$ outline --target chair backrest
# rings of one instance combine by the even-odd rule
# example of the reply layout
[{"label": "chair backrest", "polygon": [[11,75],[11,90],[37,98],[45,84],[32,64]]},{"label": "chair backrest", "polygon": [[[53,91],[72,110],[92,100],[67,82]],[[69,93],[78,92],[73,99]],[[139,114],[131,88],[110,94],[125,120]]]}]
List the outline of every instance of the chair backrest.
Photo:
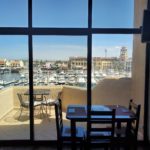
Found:
[{"label": "chair backrest", "polygon": [[20,106],[25,107],[27,107],[27,105],[24,101],[22,96],[24,95],[21,93],[17,93],[18,98],[20,103]]},{"label": "chair backrest", "polygon": [[57,97],[58,101],[60,99],[61,101],[62,91],[59,91]]},{"label": "chair backrest", "polygon": [[132,99],[131,99],[129,103],[129,110],[133,112],[135,114],[136,118],[137,119],[133,121],[131,125],[131,133],[133,133],[136,137],[137,139],[137,136],[139,125],[140,113],[141,105],[136,105],[138,104],[134,103]]},{"label": "chair backrest", "polygon": [[115,123],[115,109],[108,111],[90,111],[90,117],[87,123],[87,141],[90,143],[97,141],[98,142],[100,140],[104,139],[109,140],[113,140],[114,135]]},{"label": "chair backrest", "polygon": [[62,110],[62,106],[61,101],[59,98],[55,103],[55,113],[56,121],[57,135],[57,139],[60,139],[62,134],[63,126]]}]

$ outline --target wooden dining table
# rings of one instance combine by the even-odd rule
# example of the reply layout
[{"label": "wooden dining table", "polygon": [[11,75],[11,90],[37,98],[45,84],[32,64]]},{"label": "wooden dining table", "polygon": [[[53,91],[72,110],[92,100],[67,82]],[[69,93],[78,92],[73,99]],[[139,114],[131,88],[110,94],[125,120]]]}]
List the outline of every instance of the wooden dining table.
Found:
[{"label": "wooden dining table", "polygon": [[[130,111],[127,107],[119,105],[92,105],[91,108],[93,110],[105,111],[113,109],[117,110],[116,111],[115,120],[118,126],[118,128],[120,128],[120,124],[124,122],[125,123],[127,123],[127,129],[126,131],[127,137],[131,126],[131,122],[136,119],[136,117],[134,113]],[[87,106],[83,105],[69,105],[67,108],[66,118],[70,120],[71,122],[71,129],[72,145],[72,149],[76,149],[75,141],[76,131],[76,123],[79,122],[84,122],[88,121],[87,110]]]}]

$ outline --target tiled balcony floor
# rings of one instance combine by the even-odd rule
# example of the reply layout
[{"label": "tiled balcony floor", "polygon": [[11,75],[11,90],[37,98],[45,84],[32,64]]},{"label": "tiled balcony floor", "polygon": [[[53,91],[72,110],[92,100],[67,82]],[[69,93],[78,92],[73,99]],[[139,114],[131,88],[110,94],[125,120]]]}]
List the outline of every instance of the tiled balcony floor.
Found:
[{"label": "tiled balcony floor", "polygon": [[[29,114],[28,110],[24,110],[19,120],[18,119],[19,113],[20,115],[20,110],[16,108],[17,109],[14,109],[10,112],[4,117],[0,119],[0,130],[1,128],[0,136],[0,140],[8,140],[29,139],[30,134],[29,129]],[[55,118],[55,114],[54,107],[51,107],[51,113],[50,115],[46,115],[46,113],[40,113],[39,110],[35,110],[34,120],[35,130],[35,140],[56,140],[56,129]],[[63,111],[64,124],[69,124],[69,122],[70,121],[66,120],[66,115]]]}]

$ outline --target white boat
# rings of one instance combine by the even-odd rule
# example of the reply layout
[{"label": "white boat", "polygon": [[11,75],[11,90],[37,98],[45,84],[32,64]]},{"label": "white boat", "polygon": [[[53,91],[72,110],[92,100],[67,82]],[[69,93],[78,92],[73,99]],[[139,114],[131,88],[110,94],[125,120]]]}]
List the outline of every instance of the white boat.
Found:
[{"label": "white boat", "polygon": [[0,80],[0,85],[3,85],[4,84],[4,80]]},{"label": "white boat", "polygon": [[0,90],[4,88],[4,86],[0,86]]},{"label": "white boat", "polygon": [[66,82],[64,77],[59,77],[58,80],[58,84],[65,84]]},{"label": "white boat", "polygon": [[101,72],[100,74],[97,70],[94,74],[95,78],[99,78],[102,77]]},{"label": "white boat", "polygon": [[54,83],[56,80],[54,76],[50,76],[52,77],[49,77],[48,82],[50,83]]},{"label": "white boat", "polygon": [[95,81],[94,77],[92,77],[92,85],[95,85],[96,83],[96,79]]},{"label": "white boat", "polygon": [[76,84],[76,81],[74,77],[70,77],[70,79],[69,77],[67,82],[69,85],[73,85]]},{"label": "white boat", "polygon": [[85,84],[86,82],[84,78],[82,77],[78,77],[77,80],[77,84]]},{"label": "white boat", "polygon": [[22,74],[21,73],[20,78],[25,78],[25,76],[26,75]]}]

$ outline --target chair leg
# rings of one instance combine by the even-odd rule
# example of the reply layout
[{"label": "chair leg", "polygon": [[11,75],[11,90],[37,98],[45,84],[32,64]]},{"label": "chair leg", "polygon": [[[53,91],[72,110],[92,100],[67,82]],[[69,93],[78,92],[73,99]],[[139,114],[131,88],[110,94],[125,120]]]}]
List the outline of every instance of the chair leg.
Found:
[{"label": "chair leg", "polygon": [[85,142],[83,141],[81,141],[80,144],[80,149],[83,150],[85,146]]},{"label": "chair leg", "polygon": [[88,140],[87,142],[86,140],[85,145],[85,150],[90,150],[91,145]]},{"label": "chair leg", "polygon": [[62,143],[63,145],[62,141],[58,141],[57,144],[57,150],[62,150]]},{"label": "chair leg", "polygon": [[[40,105],[41,114],[43,115],[44,118],[44,116],[43,105]],[[42,118],[42,117],[41,116],[41,118]]]},{"label": "chair leg", "polygon": [[129,149],[133,150],[137,150],[137,141],[134,139],[133,138],[132,142],[129,143]]},{"label": "chair leg", "polygon": [[48,108],[49,112],[50,117],[51,115],[51,107],[53,106],[48,105],[49,109]]},{"label": "chair leg", "polygon": [[23,110],[23,107],[20,107],[20,114],[18,118],[19,121]]}]

